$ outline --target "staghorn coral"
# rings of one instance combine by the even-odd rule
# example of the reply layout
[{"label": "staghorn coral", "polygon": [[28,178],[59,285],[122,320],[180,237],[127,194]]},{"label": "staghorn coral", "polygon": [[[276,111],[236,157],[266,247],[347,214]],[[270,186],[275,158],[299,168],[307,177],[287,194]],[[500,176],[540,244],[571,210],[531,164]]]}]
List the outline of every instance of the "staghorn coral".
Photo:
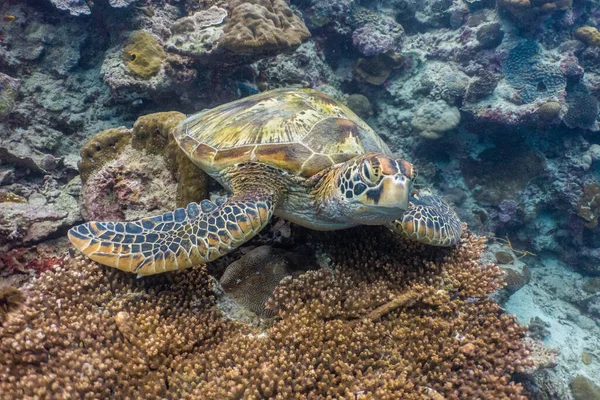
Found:
[{"label": "staghorn coral", "polygon": [[310,272],[294,280],[285,280],[275,293],[269,306],[279,316],[265,332],[220,318],[208,289],[208,277],[203,267],[138,280],[79,258],[41,276],[32,288],[25,307],[12,313],[0,331],[0,391],[9,398],[70,396],[77,398],[176,398],[180,399],[271,398],[353,398],[359,393],[366,398],[391,399],[472,398],[523,399],[520,386],[510,382],[510,374],[529,365],[521,340],[523,332],[512,317],[501,313],[499,306],[484,297],[499,287],[500,270],[494,266],[483,267],[477,262],[485,241],[466,233],[461,246],[453,250],[433,248],[399,238],[383,228],[363,228],[333,233],[307,232],[310,245],[330,258],[334,268]]},{"label": "staghorn coral", "polygon": [[158,74],[166,57],[166,53],[158,43],[155,37],[150,33],[142,31],[133,31],[130,35],[128,40],[123,50],[123,60],[131,72],[143,79],[149,79]]},{"label": "staghorn coral", "polygon": [[176,274],[161,280],[132,280],[120,274],[114,279],[110,279],[106,271],[94,264],[78,259],[67,262],[65,266],[44,274],[30,291],[25,307],[11,314],[0,330],[0,392],[7,398],[37,397],[50,398],[67,395],[73,398],[93,398],[124,397],[155,399],[167,393],[169,373],[174,356],[200,345],[213,346],[220,341],[221,336],[231,328],[212,308],[207,288],[207,276],[202,269],[195,269],[185,274]]}]

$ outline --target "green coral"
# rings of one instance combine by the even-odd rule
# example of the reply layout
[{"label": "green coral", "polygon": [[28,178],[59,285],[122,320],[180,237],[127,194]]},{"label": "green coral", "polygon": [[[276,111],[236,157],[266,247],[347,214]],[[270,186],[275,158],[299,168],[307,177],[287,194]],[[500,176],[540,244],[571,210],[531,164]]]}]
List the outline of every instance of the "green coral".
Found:
[{"label": "green coral", "polygon": [[160,70],[162,64],[166,58],[166,54],[153,35],[143,31],[134,31],[131,34],[123,51],[123,57],[126,64],[130,71],[144,79],[149,79],[156,75]]},{"label": "green coral", "polygon": [[81,176],[82,182],[85,183],[93,172],[99,169],[106,163],[115,159],[120,154],[131,139],[131,135],[130,130],[121,127],[105,130],[100,132],[91,138],[81,147],[80,151],[81,159],[78,164],[78,168]]}]

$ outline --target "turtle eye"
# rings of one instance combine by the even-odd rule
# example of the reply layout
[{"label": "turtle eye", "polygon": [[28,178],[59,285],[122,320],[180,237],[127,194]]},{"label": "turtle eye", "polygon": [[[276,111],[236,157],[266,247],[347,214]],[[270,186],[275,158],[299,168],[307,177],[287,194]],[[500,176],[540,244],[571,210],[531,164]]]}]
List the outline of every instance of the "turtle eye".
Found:
[{"label": "turtle eye", "polygon": [[366,183],[371,184],[377,184],[381,177],[381,169],[377,166],[373,165],[369,160],[364,160],[362,167],[362,176]]}]

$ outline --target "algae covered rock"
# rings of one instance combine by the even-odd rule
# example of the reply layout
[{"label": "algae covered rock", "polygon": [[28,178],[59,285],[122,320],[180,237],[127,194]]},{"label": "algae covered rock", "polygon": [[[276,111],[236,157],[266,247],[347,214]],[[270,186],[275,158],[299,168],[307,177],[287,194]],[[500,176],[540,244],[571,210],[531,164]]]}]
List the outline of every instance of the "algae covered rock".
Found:
[{"label": "algae covered rock", "polygon": [[442,100],[432,102],[427,102],[421,105],[416,111],[412,120],[412,126],[420,132],[421,136],[428,138],[439,138],[443,132],[451,130],[457,127],[460,121],[460,112],[457,107],[451,106]]},{"label": "algae covered rock", "polygon": [[157,75],[166,57],[166,54],[153,35],[144,31],[133,31],[130,35],[128,40],[123,50],[123,57],[124,61],[131,72],[144,79],[148,79]]},{"label": "algae covered rock", "polygon": [[295,14],[284,0],[257,0],[245,1],[233,0],[228,2],[228,10],[215,6],[178,20],[171,26],[172,35],[167,42],[166,46],[169,51],[192,57],[204,63],[216,63],[233,65],[251,62],[265,57],[296,48],[309,37],[310,33],[300,18]]},{"label": "algae covered rock", "polygon": [[224,22],[227,16],[227,10],[213,6],[207,10],[199,11],[190,16],[179,19],[172,24],[171,29],[171,36],[166,44],[167,50],[202,60],[209,59],[217,52],[218,44],[219,39],[223,36]]},{"label": "algae covered rock", "polygon": [[131,130],[123,127],[103,131],[88,140],[81,149],[81,159],[79,167],[83,182],[82,198],[86,215],[89,219],[104,220],[128,220],[171,209],[206,198],[208,178],[205,173],[194,165],[177,145],[172,135],[172,130],[186,116],[177,112],[162,112],[139,117]]},{"label": "algae covered rock", "polygon": [[373,111],[372,106],[368,98],[361,94],[351,94],[346,100],[346,105],[354,112],[360,117],[364,119],[367,119],[373,115]]},{"label": "algae covered rock", "polygon": [[8,116],[14,105],[17,96],[19,85],[19,80],[11,77],[10,76],[0,72],[0,118]]}]

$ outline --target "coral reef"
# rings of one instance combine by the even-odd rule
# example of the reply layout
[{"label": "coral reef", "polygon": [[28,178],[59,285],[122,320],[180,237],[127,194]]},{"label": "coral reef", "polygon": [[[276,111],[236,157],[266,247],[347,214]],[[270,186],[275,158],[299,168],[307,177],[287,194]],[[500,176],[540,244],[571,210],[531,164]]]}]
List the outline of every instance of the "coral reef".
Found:
[{"label": "coral reef", "polygon": [[521,0],[502,0],[497,4],[501,7],[509,11],[510,14],[518,21],[525,24],[531,24],[535,22],[537,18],[554,12],[569,10],[573,4],[573,0],[543,0],[539,1]]},{"label": "coral reef", "polygon": [[3,73],[0,73],[0,118],[3,118],[7,117],[14,106],[15,100],[18,90],[19,85],[19,81]]},{"label": "coral reef", "polygon": [[140,117],[134,124],[133,129],[115,128],[100,132],[88,140],[81,149],[81,159],[79,167],[83,183],[82,194],[82,202],[87,219],[100,220],[127,220],[136,219],[154,213],[160,213],[207,198],[207,189],[208,177],[203,171],[196,167],[180,149],[172,136],[172,130],[185,116],[179,112],[161,112]]},{"label": "coral reef", "polygon": [[311,234],[310,243],[320,243],[321,250],[329,255],[334,271],[324,269],[282,282],[268,306],[278,314],[272,326],[263,331],[226,320],[214,305],[207,275],[202,267],[173,274],[133,280],[119,272],[109,272],[96,264],[78,258],[42,275],[34,284],[23,307],[10,313],[0,329],[0,390],[9,397],[71,395],[159,398],[300,397],[352,397],[357,393],[380,398],[395,398],[399,395],[414,399],[478,397],[524,399],[521,387],[509,381],[510,374],[530,365],[522,341],[523,330],[485,296],[500,286],[498,268],[477,264],[483,240],[467,234],[461,247],[448,252],[402,240],[383,228],[362,228],[349,233]]},{"label": "coral reef", "polygon": [[567,92],[566,100],[568,107],[568,111],[563,119],[566,125],[571,128],[581,128],[586,129],[599,130],[596,120],[598,113],[598,102],[595,96],[589,93],[589,91],[585,85],[581,84],[577,84]]},{"label": "coral reef", "polygon": [[257,53],[272,54],[297,47],[311,35],[300,18],[292,11],[284,0],[253,0],[249,1],[237,0],[230,0],[228,4],[231,8],[230,19],[224,29],[224,35],[219,41],[219,45],[236,54],[247,56],[251,56]]},{"label": "coral reef", "polygon": [[548,97],[556,96],[566,88],[566,80],[556,65],[545,63],[539,59],[540,50],[537,42],[529,40],[525,40],[510,50],[507,58],[504,64],[504,72],[507,82],[516,89],[518,90],[521,98],[525,103],[529,103],[541,96]]},{"label": "coral reef", "polygon": [[230,0],[227,5],[230,12],[215,5],[205,10],[196,11],[193,15],[179,19],[172,24],[171,29],[172,34],[166,44],[167,50],[195,58],[205,64],[234,65],[249,63],[268,56],[295,49],[309,37],[310,33],[300,18],[295,14],[284,0],[258,0],[246,1]]},{"label": "coral reef", "polygon": [[[597,45],[600,9],[597,1],[542,0],[538,1],[360,0],[146,1],[114,0],[102,1],[54,0],[48,2],[0,1],[0,182],[0,275],[16,277],[19,283],[63,263],[65,244],[58,239],[84,215],[118,219],[146,215],[208,196],[206,177],[176,150],[167,132],[179,113],[163,120],[158,112],[176,110],[188,114],[267,89],[290,86],[306,86],[318,89],[345,103],[371,124],[396,153],[414,162],[420,171],[417,185],[428,185],[452,202],[471,229],[492,237],[484,263],[500,263],[506,286],[493,297],[544,338],[545,345],[564,350],[555,357],[557,365],[517,376],[533,399],[573,399],[570,383],[577,376],[600,377],[598,358],[600,302],[592,277],[600,275],[600,234],[593,192],[600,179],[600,142],[594,133],[599,127],[597,102],[600,97],[600,49]],[[375,311],[390,304],[413,313],[415,296],[399,290],[361,314],[375,325],[390,321]],[[289,224],[262,234],[254,245],[269,244],[295,253],[298,239],[289,236]],[[153,66],[135,74],[128,43],[143,31]],[[453,397],[432,387],[430,394],[418,393],[412,397]],[[244,255],[236,252],[218,271]],[[250,337],[240,341],[256,351]],[[21,308],[9,314],[9,320],[23,312]],[[211,198],[223,194],[212,186]],[[336,397],[364,397],[350,392]],[[85,144],[80,163],[78,151]]]},{"label": "coral reef", "polygon": [[596,47],[600,46],[600,32],[597,28],[589,26],[584,26],[577,29],[574,34],[576,38],[582,41],[588,45]]},{"label": "coral reef", "polygon": [[133,31],[130,35],[123,50],[123,59],[130,71],[143,79],[148,79],[158,74],[163,63],[166,57],[164,50],[158,43],[156,39],[150,33],[142,31]]}]

